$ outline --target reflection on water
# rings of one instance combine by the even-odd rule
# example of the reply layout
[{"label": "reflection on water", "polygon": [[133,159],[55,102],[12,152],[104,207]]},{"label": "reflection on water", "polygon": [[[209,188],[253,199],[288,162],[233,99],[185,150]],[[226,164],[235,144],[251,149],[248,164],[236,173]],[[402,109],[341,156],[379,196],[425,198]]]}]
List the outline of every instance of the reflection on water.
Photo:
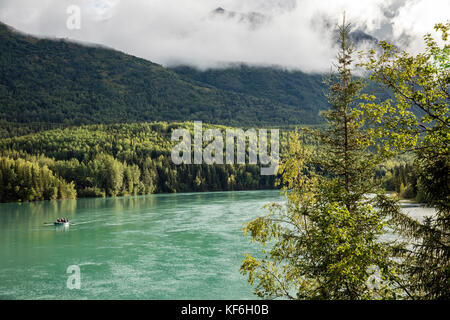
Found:
[{"label": "reflection on water", "polygon": [[65,232],[69,231],[69,226],[71,225],[62,224],[64,225],[56,225],[54,226],[56,231],[59,232]]}]

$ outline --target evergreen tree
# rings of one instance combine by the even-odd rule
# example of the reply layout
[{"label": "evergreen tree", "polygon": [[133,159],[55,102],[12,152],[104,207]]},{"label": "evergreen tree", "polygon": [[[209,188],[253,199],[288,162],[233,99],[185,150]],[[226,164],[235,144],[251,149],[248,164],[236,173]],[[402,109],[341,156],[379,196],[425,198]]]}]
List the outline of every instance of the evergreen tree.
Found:
[{"label": "evergreen tree", "polygon": [[75,187],[73,183],[67,183],[62,179],[58,177],[46,166],[41,167],[36,163],[20,159],[15,160],[5,157],[0,157],[0,202],[23,201],[53,200],[58,199],[74,199],[76,195]]},{"label": "evergreen tree", "polygon": [[[248,255],[241,267],[242,274],[248,274],[248,280],[253,286],[256,282],[255,293],[261,297],[268,298],[282,297],[292,299],[366,299],[395,297],[394,283],[396,279],[394,265],[390,258],[390,244],[380,241],[380,236],[385,233],[385,219],[388,213],[390,201],[381,194],[375,197],[367,195],[377,190],[373,180],[376,164],[383,158],[381,153],[374,154],[369,151],[373,141],[363,127],[362,113],[357,103],[362,83],[352,78],[352,59],[353,49],[348,37],[350,27],[344,19],[339,29],[339,53],[337,57],[337,73],[331,76],[329,82],[329,102],[332,109],[325,113],[329,129],[315,133],[321,148],[316,153],[302,146],[298,134],[291,139],[289,153],[281,167],[287,203],[286,208],[278,204],[268,205],[270,213],[251,222],[246,226],[245,231],[250,234],[252,240],[269,246],[269,250],[263,249],[263,258],[255,258]],[[381,209],[375,210],[375,205]],[[373,286],[372,278],[376,280]]]}]

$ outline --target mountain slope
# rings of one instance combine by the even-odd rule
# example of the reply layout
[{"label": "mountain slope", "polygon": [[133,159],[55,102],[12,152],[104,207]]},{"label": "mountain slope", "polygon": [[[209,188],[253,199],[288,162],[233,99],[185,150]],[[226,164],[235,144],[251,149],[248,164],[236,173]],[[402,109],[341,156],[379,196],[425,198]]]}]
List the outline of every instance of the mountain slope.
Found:
[{"label": "mountain slope", "polygon": [[255,96],[267,99],[275,103],[292,106],[297,106],[311,115],[308,123],[313,123],[318,122],[317,111],[327,108],[327,101],[323,91],[327,89],[323,83],[323,79],[324,75],[314,74],[307,74],[300,71],[289,71],[278,68],[266,67],[257,67],[242,65],[237,65],[224,69],[211,69],[204,71],[200,71],[191,67],[183,66],[173,68],[174,71],[191,79],[205,83],[229,92],[237,92],[243,94]]},{"label": "mountain slope", "polygon": [[[0,23],[0,125],[4,130],[3,134],[21,124],[29,127],[32,122],[38,126],[54,124],[63,125],[74,125],[94,123],[112,123],[117,122],[199,120],[211,123],[228,124],[244,126],[257,125],[279,125],[312,123],[317,122],[317,108],[310,104],[301,104],[301,99],[269,99],[271,94],[263,94],[259,91],[240,89],[235,86],[215,83],[222,88],[199,81],[182,73],[179,74],[154,63],[110,49],[86,46],[63,40],[40,39],[20,34],[11,30],[8,26]],[[277,90],[289,84],[276,84]],[[258,85],[253,78],[252,85]]]}]

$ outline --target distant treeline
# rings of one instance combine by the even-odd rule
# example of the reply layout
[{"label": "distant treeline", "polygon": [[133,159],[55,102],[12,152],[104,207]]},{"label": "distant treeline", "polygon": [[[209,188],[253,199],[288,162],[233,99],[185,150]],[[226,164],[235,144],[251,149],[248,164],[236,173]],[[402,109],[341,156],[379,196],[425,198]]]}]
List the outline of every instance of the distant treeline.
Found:
[{"label": "distant treeline", "polygon": [[60,199],[79,197],[100,197],[172,192],[267,189],[274,188],[275,176],[261,176],[259,165],[173,165],[170,154],[173,144],[170,140],[170,133],[174,128],[189,127],[189,123],[146,123],[142,124],[96,125],[52,130],[24,136],[0,140],[0,149],[2,165],[0,169],[0,202]]},{"label": "distant treeline", "polygon": [[0,202],[19,201],[53,200],[58,199],[72,199],[76,197],[75,187],[73,182],[68,183],[63,179],[57,176],[46,166],[41,166],[37,163],[20,159],[15,160],[10,158],[0,157]]},{"label": "distant treeline", "polygon": [[419,182],[417,171],[412,159],[408,159],[408,158],[395,161],[390,161],[377,170],[377,178],[381,179],[384,190],[397,193],[401,198],[408,199],[414,199],[419,202],[427,202],[427,198]]},{"label": "distant treeline", "polygon": [[[171,151],[174,144],[170,139],[172,130],[180,128],[193,129],[192,123],[177,123],[155,122],[146,123],[103,125],[93,125],[50,130],[18,137],[0,139],[0,202],[68,199],[79,197],[96,197],[138,195],[157,193],[243,190],[271,189],[275,188],[276,176],[261,176],[260,165],[248,165],[248,157],[245,165],[173,165],[171,158]],[[407,158],[391,161],[378,168],[375,178],[380,181],[385,190],[395,192],[404,198],[415,198],[420,201],[424,201],[411,159]],[[282,155],[285,145],[287,132],[282,130],[281,141]],[[219,128],[224,132],[228,127],[204,124],[204,129]],[[303,144],[311,144],[307,135],[303,135]]]}]

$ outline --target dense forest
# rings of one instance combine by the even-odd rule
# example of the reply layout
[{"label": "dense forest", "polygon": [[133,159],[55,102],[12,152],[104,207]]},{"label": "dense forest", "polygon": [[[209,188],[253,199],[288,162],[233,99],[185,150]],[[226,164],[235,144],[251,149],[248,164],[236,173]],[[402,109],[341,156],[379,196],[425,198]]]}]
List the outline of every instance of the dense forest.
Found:
[{"label": "dense forest", "polygon": [[[315,100],[322,92],[319,76],[309,76],[305,74],[295,74],[277,79],[278,94],[273,90],[273,96],[259,95],[273,82],[261,87],[251,87],[247,90],[233,89],[234,71],[224,69],[222,78],[231,83],[228,87],[222,82],[218,88],[213,84],[199,81],[195,76],[171,70],[154,63],[104,47],[82,45],[64,40],[41,39],[20,34],[0,22],[0,135],[5,136],[17,135],[64,126],[99,123],[116,123],[150,121],[179,121],[200,120],[204,122],[240,126],[285,125],[318,123],[318,111],[324,108],[323,99]],[[293,76],[298,78],[293,89],[288,82]],[[260,83],[265,74],[256,75],[261,79],[254,84]]]},{"label": "dense forest", "polygon": [[[226,68],[201,71],[187,67],[166,68],[155,63],[104,47],[82,45],[63,39],[43,39],[21,34],[0,22],[0,137],[20,135],[74,125],[109,123],[129,123],[153,121],[187,121],[200,120],[204,122],[237,126],[275,126],[282,127],[323,123],[319,112],[328,109],[324,93],[323,75],[291,71],[275,67],[252,67],[241,65],[231,65]],[[369,89],[376,92],[379,97],[388,96],[385,92],[372,84]]]},{"label": "dense forest", "polygon": [[278,103],[285,105],[302,106],[300,107],[314,117],[308,120],[303,123],[317,123],[321,121],[321,118],[317,116],[317,111],[327,109],[327,102],[323,94],[325,88],[323,82],[323,74],[307,74],[300,71],[291,71],[284,69],[273,67],[248,66],[241,64],[236,64],[224,69],[215,69],[199,70],[191,67],[181,66],[172,68],[172,70],[191,79],[204,83],[229,92],[237,92],[243,94],[260,97]]},{"label": "dense forest", "polygon": [[53,200],[58,199],[72,199],[76,197],[76,193],[73,182],[67,183],[61,178],[55,176],[51,170],[46,166],[41,166],[34,162],[28,161],[21,159],[14,160],[6,157],[0,157],[0,202],[15,201]]},{"label": "dense forest", "polygon": [[379,173],[382,178],[383,183],[382,183],[384,190],[397,193],[401,198],[408,199],[414,199],[418,202],[426,202],[427,198],[424,194],[422,189],[418,182],[418,178],[417,169],[411,157],[405,157],[407,158],[395,161],[391,161],[387,164],[385,164],[380,168]]},{"label": "dense forest", "polygon": [[[0,154],[3,164],[0,170],[1,202],[61,199],[77,197],[97,197],[175,192],[235,190],[270,189],[275,187],[277,176],[260,176],[260,165],[248,165],[248,153],[245,165],[174,165],[171,158],[171,151],[174,144],[170,139],[172,130],[180,128],[188,128],[193,136],[193,123],[179,123],[154,122],[149,123],[90,125],[51,130],[22,136],[0,139]],[[414,169],[411,158],[406,155],[378,166],[374,178],[381,183],[385,190],[395,192],[405,198],[415,198],[420,194]],[[281,134],[281,156],[283,156],[287,140],[292,131],[283,130]],[[302,144],[315,148],[307,134],[302,135]],[[40,177],[33,173],[30,179],[25,177],[23,167],[32,172],[41,171]],[[224,132],[229,127],[203,124],[204,129],[217,128]],[[44,185],[36,186],[36,180],[45,181]],[[40,191],[45,189],[47,193]]]},{"label": "dense forest", "polygon": [[[165,192],[231,190],[273,188],[275,178],[259,177],[259,167],[251,165],[238,166],[218,165],[174,166],[170,160],[170,131],[187,123],[148,123],[148,121],[178,121],[201,120],[205,122],[239,126],[292,128],[297,125],[322,125],[323,120],[318,113],[327,108],[323,75],[313,75],[271,67],[253,67],[237,64],[228,68],[202,71],[182,66],[169,69],[154,63],[104,47],[82,45],[64,40],[41,39],[19,33],[0,22],[0,137],[11,137],[0,141],[0,151],[6,161],[28,161],[40,170],[48,169],[60,182],[73,183],[78,196],[105,196]],[[411,164],[396,162],[378,169],[376,177],[382,181],[386,190],[397,192],[405,197],[413,198],[420,194]],[[51,199],[37,191],[35,197],[6,195],[2,201]],[[377,93],[377,97],[387,97],[385,91],[369,82],[368,91]],[[18,170],[4,167],[7,175]],[[66,198],[63,193],[59,191],[57,198]],[[37,189],[31,185],[20,188]],[[103,123],[107,125],[82,125]]]},{"label": "dense forest", "polygon": [[[0,175],[3,179],[0,184],[1,202],[74,198],[74,193],[71,189],[68,196],[65,189],[75,188],[78,197],[97,197],[144,194],[167,192],[238,190],[265,189],[274,188],[275,176],[261,176],[259,165],[174,165],[171,159],[171,150],[174,144],[170,139],[172,130],[176,128],[193,128],[192,123],[148,123],[105,125],[93,125],[52,130],[18,137],[0,139],[0,154],[5,164],[0,169]],[[22,167],[30,166],[35,171],[43,171],[38,178],[32,173],[31,179],[22,179]],[[31,192],[32,198],[27,190],[36,190],[36,179],[44,180],[44,190],[51,189],[49,194],[40,191]],[[53,192],[56,183],[59,192]],[[210,125],[204,125],[205,129],[214,127]]]}]

